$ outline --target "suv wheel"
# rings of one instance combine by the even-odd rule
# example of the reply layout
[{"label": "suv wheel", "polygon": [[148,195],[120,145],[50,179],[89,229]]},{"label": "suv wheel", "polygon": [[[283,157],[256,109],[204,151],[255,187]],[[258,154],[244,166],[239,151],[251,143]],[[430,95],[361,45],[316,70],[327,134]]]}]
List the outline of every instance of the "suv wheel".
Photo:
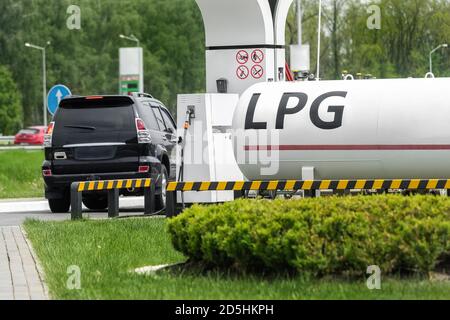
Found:
[{"label": "suv wheel", "polygon": [[159,211],[165,209],[167,197],[166,198],[167,191],[166,191],[169,178],[167,169],[165,165],[163,165],[162,168],[162,173],[161,190],[161,194],[155,196],[155,207],[156,211]]},{"label": "suv wheel", "polygon": [[66,213],[69,211],[70,207],[70,197],[66,196],[64,198],[60,199],[49,199],[48,201],[50,209],[52,213]]},{"label": "suv wheel", "polygon": [[83,203],[88,209],[93,210],[103,210],[107,208],[108,206],[108,200],[107,196],[99,195],[89,195],[91,196],[87,196],[83,197],[82,201]]}]

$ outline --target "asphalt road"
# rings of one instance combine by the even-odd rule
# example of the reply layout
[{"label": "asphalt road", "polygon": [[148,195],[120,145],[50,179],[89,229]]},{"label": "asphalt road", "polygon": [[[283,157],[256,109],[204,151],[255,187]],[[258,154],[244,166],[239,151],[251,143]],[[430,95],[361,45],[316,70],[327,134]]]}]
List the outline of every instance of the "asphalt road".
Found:
[{"label": "asphalt road", "polygon": [[[4,200],[0,201],[0,226],[19,226],[27,219],[34,219],[46,221],[59,221],[70,220],[70,213],[66,214],[53,214],[49,209],[47,201],[42,199],[25,199],[21,200]],[[120,217],[133,216],[142,216],[144,209],[144,201],[143,197],[135,197],[131,198],[120,198]],[[87,218],[94,219],[98,219],[107,218],[107,211],[99,212],[91,211],[85,208],[83,215]]]}]

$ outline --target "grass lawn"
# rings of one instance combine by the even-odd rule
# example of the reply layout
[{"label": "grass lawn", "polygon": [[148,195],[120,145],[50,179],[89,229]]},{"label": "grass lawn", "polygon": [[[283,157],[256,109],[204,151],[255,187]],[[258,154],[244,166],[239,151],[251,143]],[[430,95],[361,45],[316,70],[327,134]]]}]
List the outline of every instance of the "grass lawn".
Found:
[{"label": "grass lawn", "polygon": [[44,155],[43,151],[30,151],[15,150],[11,151],[0,151],[0,199],[24,198],[33,197],[43,197],[44,193],[44,186],[41,174],[41,166],[44,159]]},{"label": "grass lawn", "polygon": [[[254,276],[241,276],[216,272],[203,273],[184,270],[180,268],[161,271],[151,276],[141,276],[128,272],[132,269],[145,266],[178,263],[184,262],[185,258],[173,249],[166,229],[165,220],[161,218],[67,222],[58,222],[52,223],[29,220],[25,223],[25,228],[43,266],[52,297],[56,299],[220,299],[450,299],[450,283],[446,282],[435,283],[418,279],[382,279],[382,290],[374,291],[367,290],[365,278],[358,281],[332,280],[308,280],[301,277],[291,277],[265,278]],[[81,274],[81,290],[70,290],[66,288],[68,266],[80,266]]]}]

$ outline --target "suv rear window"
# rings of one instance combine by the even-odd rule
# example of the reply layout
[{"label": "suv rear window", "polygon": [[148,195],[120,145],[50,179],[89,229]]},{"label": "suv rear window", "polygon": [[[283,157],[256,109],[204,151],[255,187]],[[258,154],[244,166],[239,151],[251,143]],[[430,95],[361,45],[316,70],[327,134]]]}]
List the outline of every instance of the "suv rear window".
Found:
[{"label": "suv rear window", "polygon": [[54,118],[55,124],[55,129],[53,135],[53,146],[59,146],[88,143],[128,143],[135,142],[136,138],[135,116],[132,101],[127,98],[108,98],[92,100],[88,100],[81,98],[63,101]]}]

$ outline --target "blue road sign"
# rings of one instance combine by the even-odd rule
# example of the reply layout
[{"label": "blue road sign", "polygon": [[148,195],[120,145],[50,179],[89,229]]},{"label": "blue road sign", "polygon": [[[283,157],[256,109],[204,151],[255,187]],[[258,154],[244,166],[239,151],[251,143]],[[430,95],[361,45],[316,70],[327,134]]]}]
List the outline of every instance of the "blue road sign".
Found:
[{"label": "blue road sign", "polygon": [[54,115],[58,107],[61,100],[68,96],[72,96],[70,89],[63,85],[57,85],[50,89],[50,90],[47,97],[47,107],[50,114]]}]

